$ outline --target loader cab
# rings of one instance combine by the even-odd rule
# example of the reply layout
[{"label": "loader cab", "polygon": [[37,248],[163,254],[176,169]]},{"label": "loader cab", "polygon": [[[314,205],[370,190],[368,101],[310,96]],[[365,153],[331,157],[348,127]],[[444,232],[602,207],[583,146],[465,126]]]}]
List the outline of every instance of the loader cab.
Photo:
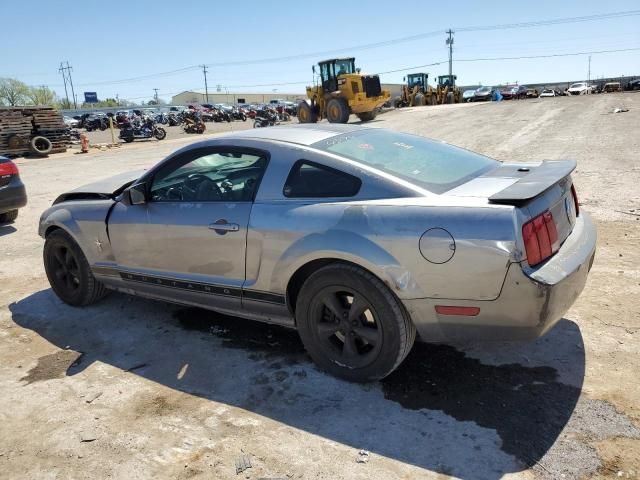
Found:
[{"label": "loader cab", "polygon": [[444,88],[447,87],[451,88],[455,87],[455,81],[458,77],[455,75],[441,75],[443,76],[438,76],[438,87]]},{"label": "loader cab", "polygon": [[407,74],[407,85],[410,90],[417,86],[419,91],[423,91],[427,86],[428,74],[424,73],[416,73],[412,74]]},{"label": "loader cab", "polygon": [[356,73],[355,62],[355,58],[345,58],[343,59],[333,59],[319,62],[320,75],[322,84],[323,91],[326,93],[334,92],[338,90],[338,76],[345,74],[352,74]]}]

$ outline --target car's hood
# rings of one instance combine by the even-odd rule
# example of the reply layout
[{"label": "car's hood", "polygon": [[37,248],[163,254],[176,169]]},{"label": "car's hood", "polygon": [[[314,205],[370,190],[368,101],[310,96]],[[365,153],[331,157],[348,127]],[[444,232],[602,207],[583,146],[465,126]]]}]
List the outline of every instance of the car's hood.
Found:
[{"label": "car's hood", "polygon": [[61,195],[54,201],[54,205],[63,201],[78,200],[91,200],[112,199],[134,181],[138,179],[146,170],[136,170],[138,171],[127,172],[116,175],[99,181],[82,186]]}]

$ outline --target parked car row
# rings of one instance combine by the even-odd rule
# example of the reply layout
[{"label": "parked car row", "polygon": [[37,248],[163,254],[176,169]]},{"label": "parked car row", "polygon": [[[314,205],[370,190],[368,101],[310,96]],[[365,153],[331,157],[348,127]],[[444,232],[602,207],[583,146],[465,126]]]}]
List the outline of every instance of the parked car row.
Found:
[{"label": "parked car row", "polygon": [[[590,84],[587,82],[577,82],[562,90],[555,88],[544,88],[540,91],[536,88],[529,88],[523,85],[508,85],[495,87],[485,86],[475,89],[468,89],[464,91],[462,97],[464,102],[486,101],[493,100],[498,92],[503,99],[515,99],[564,96],[619,92],[623,91],[623,86],[621,82],[611,82],[596,84]],[[624,88],[626,90],[640,90],[640,79],[636,79],[627,83]]]}]

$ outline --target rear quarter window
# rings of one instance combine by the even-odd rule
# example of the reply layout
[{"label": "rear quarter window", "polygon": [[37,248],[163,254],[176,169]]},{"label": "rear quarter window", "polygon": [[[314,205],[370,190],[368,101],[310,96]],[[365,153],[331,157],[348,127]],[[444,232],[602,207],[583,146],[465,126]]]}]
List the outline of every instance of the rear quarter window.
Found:
[{"label": "rear quarter window", "polygon": [[359,192],[361,185],[361,180],[354,176],[333,168],[305,160],[299,160],[293,166],[288,176],[283,189],[283,195],[288,198],[323,198],[350,197],[354,196]]}]

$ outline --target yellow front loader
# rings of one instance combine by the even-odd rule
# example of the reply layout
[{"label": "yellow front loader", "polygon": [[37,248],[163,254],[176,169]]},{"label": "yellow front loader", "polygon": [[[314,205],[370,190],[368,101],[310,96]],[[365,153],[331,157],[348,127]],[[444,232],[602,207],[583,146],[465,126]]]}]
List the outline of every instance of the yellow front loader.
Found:
[{"label": "yellow front loader", "polygon": [[[297,114],[300,123],[314,123],[324,118],[333,123],[347,123],[350,115],[355,114],[362,121],[374,120],[379,108],[390,99],[390,92],[381,88],[380,80],[378,75],[365,75],[360,73],[360,69],[355,69],[355,58],[344,58],[342,59],[331,59],[318,63],[320,81],[317,85],[307,87],[307,99],[298,105]],[[313,65],[313,73],[316,74],[316,69]]]}]

